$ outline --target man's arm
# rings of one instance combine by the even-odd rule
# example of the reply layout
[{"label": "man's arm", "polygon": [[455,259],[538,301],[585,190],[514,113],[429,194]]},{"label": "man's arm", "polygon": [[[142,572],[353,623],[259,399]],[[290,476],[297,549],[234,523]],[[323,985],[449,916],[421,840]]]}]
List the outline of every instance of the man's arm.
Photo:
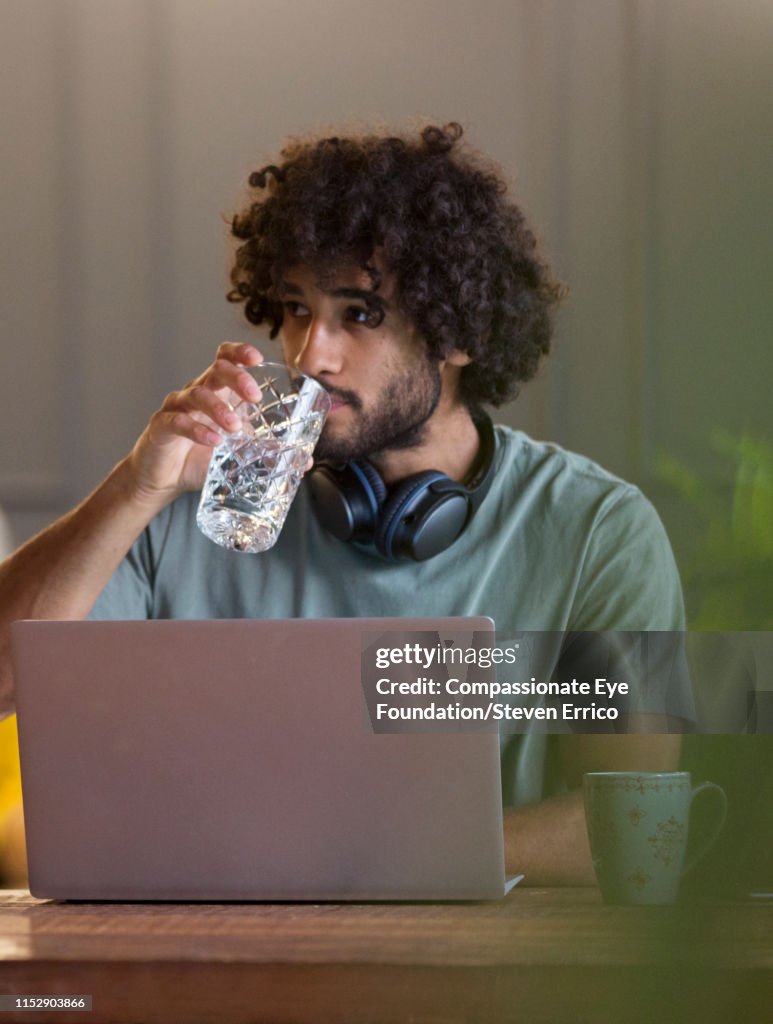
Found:
[{"label": "man's arm", "polygon": [[125,459],[84,502],[20,548],[0,565],[0,714],[10,714],[14,705],[9,652],[9,624],[19,619],[77,619],[86,617],[101,591],[133,542],[154,515],[153,506],[135,498],[129,466]]},{"label": "man's arm", "polygon": [[259,394],[254,380],[242,367],[259,363],[263,356],[250,345],[223,344],[211,366],[181,391],[172,393],[154,415],[131,452],[85,501],[16,551],[0,565],[0,716],[11,713],[14,701],[9,651],[9,625],[19,619],[78,619],[86,617],[108,580],[146,525],[181,492],[201,488],[213,447],[222,439],[215,428],[228,432],[238,425],[225,398],[229,388],[242,398],[254,401]]},{"label": "man's arm", "polygon": [[[571,791],[546,799],[539,803],[506,811],[504,820],[506,869],[508,874],[524,873],[524,885],[593,885],[595,880],[585,824],[582,784],[582,774],[592,771],[672,771],[678,768],[681,739],[677,732],[666,732],[677,727],[677,723],[641,716],[638,733],[627,735],[563,735],[559,737],[560,754],[564,778]],[[648,730],[663,729],[659,734]]]}]

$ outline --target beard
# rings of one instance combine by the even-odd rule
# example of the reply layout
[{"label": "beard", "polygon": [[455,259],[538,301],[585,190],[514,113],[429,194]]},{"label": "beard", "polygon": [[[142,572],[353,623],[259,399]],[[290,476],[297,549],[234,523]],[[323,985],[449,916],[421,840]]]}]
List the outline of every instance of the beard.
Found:
[{"label": "beard", "polygon": [[332,436],[325,427],[314,452],[314,459],[339,464],[364,459],[382,452],[416,447],[422,443],[428,422],[438,405],[441,394],[441,377],[438,364],[426,358],[421,364],[402,377],[395,377],[386,384],[375,403],[373,413],[363,414],[363,402],[354,392],[332,388],[326,388],[331,396],[345,402],[359,415],[355,420],[353,428],[345,437]]}]

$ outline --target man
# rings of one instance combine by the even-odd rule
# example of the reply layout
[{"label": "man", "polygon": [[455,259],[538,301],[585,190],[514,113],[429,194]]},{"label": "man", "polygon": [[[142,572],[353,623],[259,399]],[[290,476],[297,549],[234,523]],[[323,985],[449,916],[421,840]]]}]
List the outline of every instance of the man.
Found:
[{"label": "man", "polygon": [[[259,556],[237,555],[214,546],[195,530],[195,505],[213,446],[236,425],[227,397],[256,398],[255,384],[245,369],[263,358],[252,345],[222,344],[212,365],[183,389],[168,396],[129,454],[80,506],[26,545],[1,567],[2,618],[256,617],[489,614],[501,630],[668,630],[682,627],[681,593],[670,549],[656,514],[639,492],[586,460],[501,427],[492,434],[480,407],[505,401],[533,376],[550,345],[551,315],[561,293],[538,254],[535,240],[497,171],[460,146],[461,128],[453,124],[404,138],[377,136],[290,142],[276,163],[251,176],[254,199],[232,223],[238,245],[229,300],[244,303],[246,317],[280,335],[283,358],[327,387],[334,403],[314,457],[334,476],[356,461],[376,507],[369,535],[346,542],[325,529],[303,486],[275,548]],[[561,739],[559,769],[570,792],[542,801],[522,746],[517,755],[521,806],[506,816],[507,865],[535,882],[591,882],[592,874],[578,786],[584,770],[673,768],[679,753],[676,736],[574,736]],[[423,490],[429,470],[475,492],[471,519],[456,540],[429,556],[393,544],[396,529],[411,531],[400,504]],[[6,707],[12,700],[6,656],[1,685]],[[476,480],[483,476],[490,488],[482,501]]]}]

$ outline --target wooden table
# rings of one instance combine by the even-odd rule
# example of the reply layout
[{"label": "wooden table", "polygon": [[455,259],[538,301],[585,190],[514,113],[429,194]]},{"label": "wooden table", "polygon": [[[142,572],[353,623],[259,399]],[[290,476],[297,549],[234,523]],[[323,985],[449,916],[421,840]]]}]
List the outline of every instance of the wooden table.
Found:
[{"label": "wooden table", "polygon": [[154,1022],[226,1024],[230,1022],[373,1022],[551,1022],[716,1022],[773,1020],[773,901],[730,902],[671,908],[605,907],[594,889],[517,889],[501,902],[456,904],[67,904],[39,901],[20,891],[0,893],[0,994],[92,994],[93,1012],[0,1013],[0,1022],[42,1020],[88,1024]]}]

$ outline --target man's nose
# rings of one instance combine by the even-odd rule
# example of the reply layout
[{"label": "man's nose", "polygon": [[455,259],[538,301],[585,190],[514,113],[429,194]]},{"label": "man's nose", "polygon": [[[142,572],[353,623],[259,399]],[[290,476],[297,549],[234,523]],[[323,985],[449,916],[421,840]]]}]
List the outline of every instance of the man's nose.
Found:
[{"label": "man's nose", "polygon": [[307,375],[317,377],[321,375],[338,373],[341,368],[343,354],[340,339],[334,329],[319,318],[313,318],[306,331],[301,348],[293,361],[296,368]]}]

